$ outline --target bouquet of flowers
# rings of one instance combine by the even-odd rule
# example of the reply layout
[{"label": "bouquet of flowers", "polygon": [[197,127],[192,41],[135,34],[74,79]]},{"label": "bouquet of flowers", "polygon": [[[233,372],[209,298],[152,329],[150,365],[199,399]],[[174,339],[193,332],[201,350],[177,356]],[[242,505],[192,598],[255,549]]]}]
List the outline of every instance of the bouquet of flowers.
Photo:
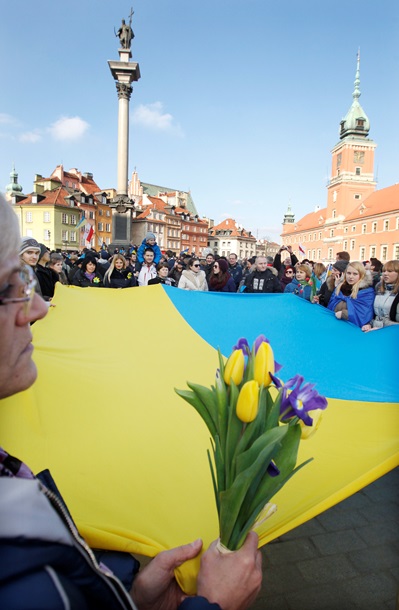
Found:
[{"label": "bouquet of flowers", "polygon": [[[215,385],[209,388],[188,382],[189,390],[175,390],[178,394],[197,410],[207,426],[212,438],[212,454],[208,449],[208,454],[219,520],[221,546],[233,551],[240,548],[250,530],[257,527],[275,512],[276,508],[270,501],[289,479],[310,460],[296,466],[300,438],[307,438],[317,427],[320,421],[321,411],[327,407],[327,400],[314,389],[314,384],[304,383],[304,378],[298,375],[284,383],[274,374],[282,367],[274,361],[273,351],[266,337],[260,335],[251,348],[246,339],[240,339],[225,364],[219,349],[219,368],[216,373]],[[314,419],[309,415],[310,410],[315,412]]]}]

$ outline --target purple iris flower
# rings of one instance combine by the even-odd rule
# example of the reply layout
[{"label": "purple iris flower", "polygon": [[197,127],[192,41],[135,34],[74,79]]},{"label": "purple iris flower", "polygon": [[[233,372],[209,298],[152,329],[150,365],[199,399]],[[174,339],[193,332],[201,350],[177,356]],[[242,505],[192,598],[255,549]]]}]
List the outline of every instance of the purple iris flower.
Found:
[{"label": "purple iris flower", "polygon": [[276,465],[273,461],[268,465],[267,470],[267,474],[272,477],[275,477],[279,475],[280,474],[280,470],[279,470]]},{"label": "purple iris flower", "polygon": [[250,353],[250,347],[247,340],[244,338],[240,338],[237,343],[237,344],[233,346],[233,350],[242,350],[244,356],[248,356]]},{"label": "purple iris flower", "polygon": [[303,386],[304,379],[301,375],[296,375],[284,384],[275,376],[271,375],[273,381],[277,388],[283,388],[282,395],[282,400],[280,410],[281,421],[287,421],[296,416],[303,421],[306,425],[311,426],[313,421],[309,414],[309,410],[324,409],[327,407],[327,401],[325,397],[320,395],[314,388],[316,384],[306,383]]},{"label": "purple iris flower", "polygon": [[[254,345],[255,347],[255,354],[256,354],[260,346],[263,342],[270,344],[269,340],[262,334],[263,335],[259,335],[255,341]],[[276,361],[274,361],[274,364],[275,372],[277,372],[283,367]]]}]

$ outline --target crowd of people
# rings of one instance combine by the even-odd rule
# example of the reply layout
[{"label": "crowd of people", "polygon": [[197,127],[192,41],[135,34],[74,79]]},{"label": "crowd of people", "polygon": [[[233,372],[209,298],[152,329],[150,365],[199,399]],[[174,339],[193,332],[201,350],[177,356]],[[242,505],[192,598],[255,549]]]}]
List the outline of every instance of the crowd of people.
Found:
[{"label": "crowd of people", "polygon": [[399,261],[392,260],[382,264],[376,257],[366,261],[350,261],[349,252],[338,252],[336,261],[329,265],[304,259],[300,262],[290,247],[282,246],[274,257],[262,255],[239,261],[237,255],[232,253],[225,257],[209,253],[203,258],[184,252],[178,256],[170,250],[163,253],[157,244],[154,233],[148,232],[139,247],[132,245],[127,249],[115,250],[112,254],[105,249],[98,252],[86,248],[81,252],[67,253],[49,252],[46,247],[30,237],[23,238],[20,250],[21,260],[31,267],[36,275],[41,296],[48,301],[52,299],[56,282],[82,287],[123,288],[162,284],[185,290],[256,294],[263,293],[290,293],[311,303],[323,306],[334,312],[337,319],[351,322],[366,332],[399,323]]}]

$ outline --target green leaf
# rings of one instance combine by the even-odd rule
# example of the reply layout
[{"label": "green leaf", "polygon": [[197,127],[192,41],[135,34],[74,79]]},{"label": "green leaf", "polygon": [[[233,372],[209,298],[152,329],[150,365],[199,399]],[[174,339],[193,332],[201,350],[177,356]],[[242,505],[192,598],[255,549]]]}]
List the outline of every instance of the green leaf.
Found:
[{"label": "green leaf", "polygon": [[229,394],[228,417],[227,434],[226,438],[225,451],[226,486],[227,489],[231,484],[235,476],[235,467],[234,456],[237,445],[243,429],[243,424],[236,415],[236,405],[239,393],[237,386],[232,382],[230,386]]},{"label": "green leaf", "polygon": [[270,429],[278,425],[280,416],[280,409],[282,397],[282,389],[280,389],[276,398],[274,402],[269,392],[268,393],[269,397],[268,406],[268,411],[266,423],[266,429]]},{"label": "green leaf", "polygon": [[284,426],[279,427],[286,431],[286,435],[281,439],[281,447],[273,458],[281,474],[275,477],[265,476],[258,488],[256,495],[248,508],[248,515],[256,510],[256,506],[260,503],[266,504],[277,492],[282,486],[281,481],[284,481],[294,468],[296,464],[301,432],[299,425],[294,427]]},{"label": "green leaf", "polygon": [[192,391],[184,390],[179,390],[175,388],[175,392],[190,404],[199,414],[203,420],[212,436],[213,438],[217,433],[217,429],[209,412],[205,405],[202,402]]},{"label": "green leaf", "polygon": [[217,478],[218,493],[219,493],[225,490],[225,468],[223,452],[221,446],[220,440],[218,435],[216,435],[214,441],[215,439],[215,449],[214,451],[216,468]]},{"label": "green leaf", "polygon": [[210,389],[204,386],[190,382],[187,382],[188,387],[191,389],[204,405],[212,419],[217,430],[219,433],[218,426],[218,418],[216,401],[216,397],[214,392]]},{"label": "green leaf", "polygon": [[239,474],[234,480],[233,484],[224,492],[220,494],[220,530],[222,543],[231,548],[229,544],[231,535],[246,495],[251,486],[256,487],[268,466],[279,442],[273,439],[273,441],[262,449],[253,463]]},{"label": "green leaf", "polygon": [[209,449],[207,449],[207,453],[209,465],[210,467],[212,480],[214,491],[215,499],[218,515],[220,514],[220,509],[219,496],[217,483],[213,464]]},{"label": "green leaf", "polygon": [[257,457],[263,450],[266,447],[276,443],[280,443],[288,431],[288,427],[284,426],[280,426],[266,431],[259,437],[256,440],[249,449],[237,457],[236,470],[237,474],[245,470],[253,464]]}]

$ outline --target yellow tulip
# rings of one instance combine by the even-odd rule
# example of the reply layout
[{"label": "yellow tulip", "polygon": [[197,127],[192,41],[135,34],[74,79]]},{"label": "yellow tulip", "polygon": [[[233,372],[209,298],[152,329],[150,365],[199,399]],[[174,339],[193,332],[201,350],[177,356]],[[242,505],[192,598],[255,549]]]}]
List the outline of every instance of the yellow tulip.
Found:
[{"label": "yellow tulip", "polygon": [[231,379],[237,387],[241,382],[243,378],[245,365],[245,360],[244,355],[241,349],[239,350],[234,350],[230,356],[226,364],[224,371],[224,380],[227,385],[231,385]]},{"label": "yellow tulip", "polygon": [[305,440],[311,437],[316,432],[320,425],[323,414],[323,410],[319,409],[311,411],[310,415],[312,418],[313,422],[312,426],[307,426],[300,419],[301,431],[301,440]]},{"label": "yellow tulip", "polygon": [[255,356],[254,369],[254,379],[261,385],[268,386],[271,384],[272,380],[270,376],[270,373],[274,374],[275,370],[273,350],[269,344],[265,342],[262,342],[257,351]]},{"label": "yellow tulip", "polygon": [[238,418],[245,423],[251,423],[256,417],[258,412],[259,396],[259,386],[258,382],[254,380],[250,380],[243,385],[239,394],[236,407],[236,413]]}]

